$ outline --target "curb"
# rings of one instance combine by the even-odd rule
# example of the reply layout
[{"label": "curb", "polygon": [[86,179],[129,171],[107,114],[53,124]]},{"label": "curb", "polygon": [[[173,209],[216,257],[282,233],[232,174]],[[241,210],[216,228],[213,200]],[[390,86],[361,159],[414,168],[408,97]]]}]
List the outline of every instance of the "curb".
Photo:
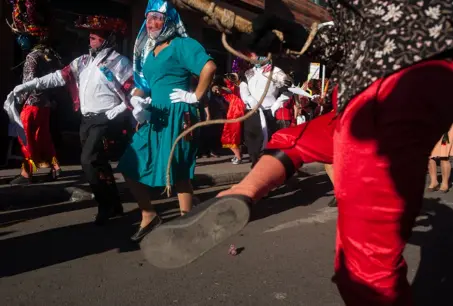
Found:
[{"label": "curb", "polygon": [[[76,202],[90,200],[94,199],[87,185],[83,185],[80,187],[69,187],[56,184],[38,184],[40,185],[18,186],[3,186],[0,190],[0,211],[16,209],[23,209],[65,202],[69,201]],[[196,189],[230,185],[238,183],[248,174],[248,171],[241,171],[243,172],[219,174],[196,174],[192,184]],[[311,163],[313,164],[304,165],[299,171],[306,174],[311,175],[324,171],[324,164]],[[125,193],[126,187],[120,183],[119,186],[120,193]]]}]

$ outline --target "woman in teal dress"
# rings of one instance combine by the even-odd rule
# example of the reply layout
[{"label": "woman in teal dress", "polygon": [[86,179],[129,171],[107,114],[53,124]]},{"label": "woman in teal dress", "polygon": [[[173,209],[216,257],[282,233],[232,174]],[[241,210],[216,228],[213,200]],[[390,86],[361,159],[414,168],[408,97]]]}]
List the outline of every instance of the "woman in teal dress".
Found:
[{"label": "woman in teal dress", "polygon": [[[162,222],[151,204],[149,187],[164,187],[166,183],[166,168],[172,145],[183,130],[198,122],[198,101],[205,93],[214,76],[216,66],[203,47],[196,41],[188,37],[179,15],[171,4],[161,0],[150,0],[145,15],[146,19],[137,38],[134,54],[134,76],[136,89],[131,100],[134,109],[133,114],[141,125],[119,163],[118,168],[123,174],[130,189],[142,211],[142,221],[136,234],[131,238],[135,241],[139,241]],[[197,136],[195,132],[178,143],[174,155],[171,172],[171,181],[177,193],[182,215],[191,209],[193,191],[191,183],[194,173],[197,150]],[[191,75],[199,75],[199,82],[195,92],[189,92]]]}]

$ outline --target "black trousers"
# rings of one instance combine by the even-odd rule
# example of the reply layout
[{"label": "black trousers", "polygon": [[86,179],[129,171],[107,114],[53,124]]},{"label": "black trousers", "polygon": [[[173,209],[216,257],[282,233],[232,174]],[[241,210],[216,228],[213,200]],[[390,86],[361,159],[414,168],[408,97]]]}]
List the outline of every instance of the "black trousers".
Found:
[{"label": "black trousers", "polygon": [[109,121],[105,114],[100,114],[82,118],[80,129],[80,138],[82,146],[81,161],[82,168],[93,192],[98,203],[98,212],[105,212],[109,211],[115,207],[121,205],[119,194],[108,158],[104,145],[104,141],[107,135],[114,127],[117,120]]},{"label": "black trousers", "polygon": [[[248,152],[252,163],[252,167],[256,164],[259,159],[261,155],[264,139],[259,112],[256,112],[248,119],[244,122],[244,142],[247,147]],[[264,110],[264,115],[266,119],[269,140],[277,129],[276,122],[270,110]]]},{"label": "black trousers", "polygon": [[276,120],[276,123],[278,130],[290,127],[291,123],[291,121],[289,120]]},{"label": "black trousers", "polygon": [[210,126],[200,128],[200,139],[198,153],[199,156],[204,155],[208,155],[211,153],[217,154],[222,146],[221,143],[221,138],[223,129],[223,125],[212,125]]}]

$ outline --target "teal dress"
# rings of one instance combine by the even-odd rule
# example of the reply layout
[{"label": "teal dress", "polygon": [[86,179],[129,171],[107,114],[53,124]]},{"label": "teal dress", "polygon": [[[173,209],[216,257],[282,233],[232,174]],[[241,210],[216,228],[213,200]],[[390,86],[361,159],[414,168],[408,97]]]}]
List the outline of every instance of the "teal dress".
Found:
[{"label": "teal dress", "polygon": [[[151,90],[152,103],[148,109],[151,113],[151,120],[140,128],[134,135],[131,143],[126,150],[118,165],[118,170],[127,177],[151,187],[161,187],[166,186],[166,169],[172,145],[183,130],[199,121],[198,104],[172,103],[169,96],[175,88],[189,91],[192,75],[200,75],[201,71],[207,62],[211,59],[202,46],[193,38],[173,38],[174,40],[155,57],[153,51],[148,55],[143,67],[143,72]],[[193,179],[197,152],[197,129],[192,134],[179,142],[174,153],[171,174],[171,181],[172,185],[177,181]]]}]

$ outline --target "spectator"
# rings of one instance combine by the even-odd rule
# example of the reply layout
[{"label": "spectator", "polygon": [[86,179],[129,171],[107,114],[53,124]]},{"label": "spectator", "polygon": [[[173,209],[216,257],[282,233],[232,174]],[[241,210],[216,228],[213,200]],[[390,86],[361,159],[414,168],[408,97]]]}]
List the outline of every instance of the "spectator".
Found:
[{"label": "spectator", "polygon": [[[429,192],[438,191],[438,190],[446,194],[449,190],[449,182],[451,171],[451,164],[448,158],[453,155],[452,145],[453,137],[453,124],[449,131],[450,132],[445,133],[440,140],[436,145],[433,150],[429,162],[429,169],[430,183],[428,189]],[[437,163],[438,159],[440,163],[442,177],[442,181],[440,185],[437,178]]]},{"label": "spectator", "polygon": [[[227,75],[213,87],[213,93],[219,96],[222,96],[228,105],[228,111],[226,117],[228,119],[235,119],[245,115],[245,105],[240,97],[239,80],[238,74],[233,73]],[[233,164],[237,165],[242,163],[242,156],[240,148],[242,141],[242,125],[240,122],[234,123],[225,124],[221,137],[222,147],[231,149],[235,156],[232,160]]]}]

